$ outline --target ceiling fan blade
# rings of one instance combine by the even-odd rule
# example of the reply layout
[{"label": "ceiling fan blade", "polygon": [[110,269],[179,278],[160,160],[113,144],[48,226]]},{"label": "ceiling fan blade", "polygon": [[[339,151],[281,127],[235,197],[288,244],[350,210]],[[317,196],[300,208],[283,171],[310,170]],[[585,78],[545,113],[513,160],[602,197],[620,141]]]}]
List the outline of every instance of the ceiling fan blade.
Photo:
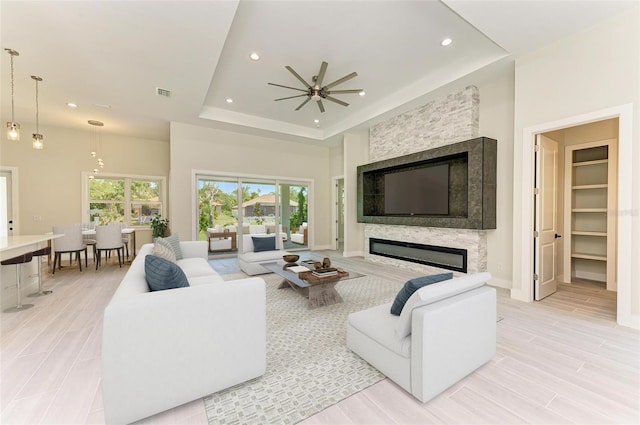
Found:
[{"label": "ceiling fan blade", "polygon": [[274,99],[274,101],[279,101],[289,99],[296,98],[300,97],[307,96],[307,94],[301,94],[303,95],[299,95],[287,97],[282,98]]},{"label": "ceiling fan blade", "polygon": [[286,66],[284,67],[288,70],[300,81],[308,88],[311,88],[311,86],[291,67],[290,66]]},{"label": "ceiling fan blade", "polygon": [[352,73],[347,75],[323,87],[325,90],[349,80],[359,75],[355,72]]},{"label": "ceiling fan blade", "polygon": [[296,111],[300,110],[303,106],[307,104],[311,99],[309,96],[303,103],[298,106],[295,110]]},{"label": "ceiling fan blade", "polygon": [[318,99],[317,104],[322,114],[323,113],[325,112],[325,110],[321,100],[319,100]]},{"label": "ceiling fan blade", "polygon": [[362,89],[349,89],[347,90],[338,90],[326,91],[327,94],[344,94],[355,93],[359,93],[363,91]]},{"label": "ceiling fan blade", "polygon": [[349,104],[338,99],[334,98],[330,96],[327,96],[326,99],[331,101],[335,103],[337,103],[343,106],[348,106]]},{"label": "ceiling fan blade", "polygon": [[286,88],[300,91],[307,92],[307,90],[283,85],[272,83],[268,83],[266,84],[271,85]]},{"label": "ceiling fan blade", "polygon": [[317,77],[316,84],[317,86],[322,87],[322,82],[324,78],[328,65],[328,63],[323,61],[321,65],[321,67],[319,73]]}]

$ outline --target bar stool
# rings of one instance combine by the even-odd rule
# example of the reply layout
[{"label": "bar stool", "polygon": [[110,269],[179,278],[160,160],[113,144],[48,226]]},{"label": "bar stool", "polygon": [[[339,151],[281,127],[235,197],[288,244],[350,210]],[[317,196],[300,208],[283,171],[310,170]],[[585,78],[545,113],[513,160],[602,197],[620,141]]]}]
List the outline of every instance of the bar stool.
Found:
[{"label": "bar stool", "polygon": [[51,251],[51,247],[46,247],[32,252],[33,257],[38,257],[38,292],[33,293],[27,296],[34,297],[51,294],[53,292],[50,290],[43,290],[42,285],[42,257],[50,255]]},{"label": "bar stool", "polygon": [[16,257],[11,258],[0,262],[0,265],[16,265],[16,279],[17,299],[17,303],[16,307],[12,307],[4,310],[4,312],[15,312],[23,310],[30,308],[34,306],[33,304],[21,304],[21,292],[20,271],[21,265],[29,262],[32,260],[33,254],[29,252]]}]

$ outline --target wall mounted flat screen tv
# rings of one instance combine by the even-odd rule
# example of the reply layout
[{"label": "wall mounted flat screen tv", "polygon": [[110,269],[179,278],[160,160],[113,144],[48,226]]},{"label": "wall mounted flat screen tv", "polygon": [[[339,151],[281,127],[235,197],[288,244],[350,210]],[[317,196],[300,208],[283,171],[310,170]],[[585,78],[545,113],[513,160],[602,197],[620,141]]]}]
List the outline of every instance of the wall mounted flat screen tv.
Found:
[{"label": "wall mounted flat screen tv", "polygon": [[384,174],[384,215],[447,215],[449,211],[449,163],[431,166],[393,173]]}]

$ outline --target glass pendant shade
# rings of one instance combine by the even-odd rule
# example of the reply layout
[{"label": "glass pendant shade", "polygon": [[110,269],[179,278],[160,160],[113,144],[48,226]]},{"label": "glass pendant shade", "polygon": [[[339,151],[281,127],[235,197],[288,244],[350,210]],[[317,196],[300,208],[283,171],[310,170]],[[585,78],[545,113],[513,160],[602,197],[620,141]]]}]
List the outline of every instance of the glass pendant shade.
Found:
[{"label": "glass pendant shade", "polygon": [[32,141],[32,145],[33,149],[41,150],[44,149],[44,143],[43,136],[42,134],[34,133],[33,136]]},{"label": "glass pendant shade", "polygon": [[12,122],[8,122],[7,125],[7,138],[12,141],[19,141],[20,139],[20,126],[18,123]]}]

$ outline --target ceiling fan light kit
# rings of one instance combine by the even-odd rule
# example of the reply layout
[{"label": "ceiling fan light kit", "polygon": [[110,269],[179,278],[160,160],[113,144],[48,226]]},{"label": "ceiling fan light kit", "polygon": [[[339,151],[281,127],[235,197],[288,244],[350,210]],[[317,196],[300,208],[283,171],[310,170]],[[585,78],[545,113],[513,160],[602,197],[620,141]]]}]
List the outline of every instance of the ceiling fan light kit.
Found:
[{"label": "ceiling fan light kit", "polygon": [[333,90],[329,90],[333,87],[343,83],[357,76],[357,72],[353,72],[324,86],[322,85],[328,65],[328,63],[323,61],[320,68],[318,75],[312,77],[312,85],[307,82],[290,66],[284,67],[289,71],[307,88],[305,89],[297,88],[274,83],[267,83],[271,85],[299,91],[304,93],[303,94],[275,99],[273,100],[278,101],[295,98],[304,97],[308,97],[294,110],[298,111],[310,101],[315,101],[321,113],[325,113],[325,109],[322,100],[328,100],[343,106],[348,106],[349,104],[330,95],[333,94],[358,94],[364,91],[363,89]]}]

